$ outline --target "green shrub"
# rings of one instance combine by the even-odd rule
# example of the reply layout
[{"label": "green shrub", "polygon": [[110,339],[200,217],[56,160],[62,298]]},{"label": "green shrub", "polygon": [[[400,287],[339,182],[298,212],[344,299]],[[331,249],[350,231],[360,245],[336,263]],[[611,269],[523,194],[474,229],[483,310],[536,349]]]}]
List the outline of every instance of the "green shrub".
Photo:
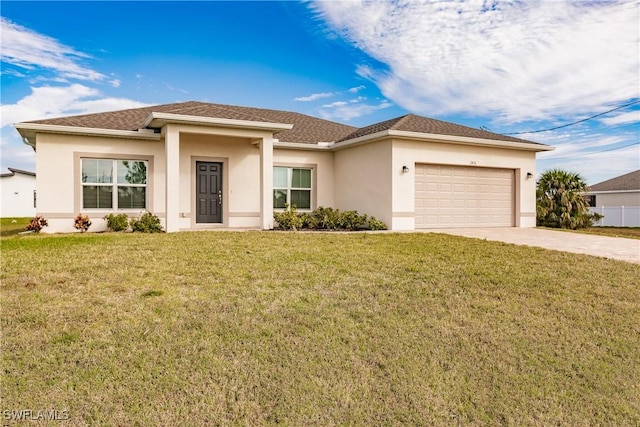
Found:
[{"label": "green shrub", "polygon": [[74,227],[82,232],[86,232],[92,224],[91,220],[90,220],[89,216],[81,213],[77,213],[79,214],[74,218]]},{"label": "green shrub", "polygon": [[337,228],[338,219],[340,214],[339,210],[335,210],[330,207],[326,208],[321,206],[315,209],[311,215],[315,218],[316,226],[319,229],[333,229]]},{"label": "green shrub", "polygon": [[316,229],[318,228],[317,223],[317,219],[311,214],[313,213],[304,212],[298,214],[299,216],[302,220],[302,224],[301,228],[306,229]]},{"label": "green shrub", "polygon": [[34,233],[38,233],[42,230],[41,229],[48,226],[48,221],[42,216],[37,216],[32,219],[26,227],[26,230],[36,232]]},{"label": "green shrub", "polygon": [[130,226],[134,232],[150,233],[154,233],[163,232],[162,227],[160,223],[160,219],[155,215],[149,212],[146,212],[138,218],[132,218],[130,221]]},{"label": "green shrub", "polygon": [[274,219],[279,229],[288,230],[308,229],[329,230],[384,230],[387,228],[385,224],[379,220],[373,217],[370,218],[366,215],[361,215],[356,211],[350,211],[340,212],[339,210],[331,208],[319,207],[310,213],[307,212],[297,213],[295,206],[287,206],[287,210],[280,212],[274,212]]},{"label": "green shrub", "polygon": [[370,217],[368,220],[367,224],[367,228],[370,230],[386,230],[387,228],[386,224],[374,217]]},{"label": "green shrub", "polygon": [[296,211],[296,207],[287,204],[284,211],[280,212],[274,212],[274,219],[277,224],[278,228],[285,230],[291,230],[296,231],[302,227],[304,223],[302,218]]},{"label": "green shrub", "polygon": [[129,226],[129,219],[127,215],[123,213],[116,215],[111,213],[103,217],[106,222],[107,229],[111,231],[118,232],[127,230]]},{"label": "green shrub", "polygon": [[350,230],[354,231],[366,228],[367,220],[367,215],[359,215],[357,211],[349,210],[351,211],[345,211],[339,214],[336,225],[338,229]]}]

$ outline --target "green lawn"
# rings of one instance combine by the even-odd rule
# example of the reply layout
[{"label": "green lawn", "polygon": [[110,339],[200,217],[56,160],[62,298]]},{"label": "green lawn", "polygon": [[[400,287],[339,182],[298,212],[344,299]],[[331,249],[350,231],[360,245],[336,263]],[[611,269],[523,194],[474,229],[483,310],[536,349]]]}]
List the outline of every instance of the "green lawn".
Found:
[{"label": "green lawn", "polygon": [[636,239],[640,239],[640,227],[591,227],[583,229],[575,230],[575,232],[590,234],[605,235],[603,236],[618,237]]},{"label": "green lawn", "polygon": [[30,223],[31,218],[0,218],[0,237],[6,237],[13,236],[25,231],[25,227]]},{"label": "green lawn", "polygon": [[28,235],[2,238],[1,303],[2,341],[1,410],[33,409],[67,411],[70,425],[144,426],[267,425],[537,425],[640,425],[640,265],[592,257],[437,234],[368,234],[245,232],[195,232],[149,235],[111,233],[56,236]]}]

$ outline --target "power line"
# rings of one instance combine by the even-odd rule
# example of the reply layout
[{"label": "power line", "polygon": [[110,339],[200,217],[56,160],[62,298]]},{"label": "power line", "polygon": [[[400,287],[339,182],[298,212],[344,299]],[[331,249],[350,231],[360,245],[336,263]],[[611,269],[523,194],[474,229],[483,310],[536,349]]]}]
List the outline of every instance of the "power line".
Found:
[{"label": "power line", "polygon": [[640,103],[640,99],[636,101],[632,102],[612,109],[589,117],[578,121],[563,125],[551,128],[531,131],[522,132],[506,133],[503,135],[517,135],[533,133],[538,133],[556,130],[578,124],[595,118],[612,112],[618,110],[628,107],[635,104]]},{"label": "power line", "polygon": [[621,149],[640,144],[640,142],[636,142],[623,146],[604,150],[586,153],[581,155],[576,155],[561,157],[553,157],[549,158],[539,159],[537,160],[543,161],[550,160],[554,160],[569,159],[578,158],[591,155],[596,154],[613,151]]}]

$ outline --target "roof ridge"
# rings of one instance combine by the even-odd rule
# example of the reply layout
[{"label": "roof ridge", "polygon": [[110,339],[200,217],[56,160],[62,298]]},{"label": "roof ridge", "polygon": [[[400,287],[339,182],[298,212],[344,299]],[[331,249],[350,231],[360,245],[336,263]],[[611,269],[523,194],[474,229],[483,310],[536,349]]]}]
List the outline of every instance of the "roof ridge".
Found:
[{"label": "roof ridge", "polygon": [[[212,107],[229,112],[233,112],[232,108],[237,108],[239,107],[244,109],[245,107],[213,103],[208,103],[196,101],[191,101],[187,103],[198,104],[188,107],[186,110],[199,108],[204,107]],[[269,122],[270,120],[265,117],[258,116],[247,111],[245,111],[245,115],[251,116],[262,121]]]},{"label": "roof ridge", "polygon": [[387,130],[392,129],[401,121],[409,115],[407,114],[400,116],[396,117],[366,126],[357,128],[355,130],[338,141],[336,142],[340,142],[355,138],[362,136],[371,134]]},{"label": "roof ridge", "polygon": [[411,116],[416,117],[422,117],[424,116],[420,116],[410,113],[395,118],[398,119],[389,129],[395,129],[398,127],[402,126]]}]

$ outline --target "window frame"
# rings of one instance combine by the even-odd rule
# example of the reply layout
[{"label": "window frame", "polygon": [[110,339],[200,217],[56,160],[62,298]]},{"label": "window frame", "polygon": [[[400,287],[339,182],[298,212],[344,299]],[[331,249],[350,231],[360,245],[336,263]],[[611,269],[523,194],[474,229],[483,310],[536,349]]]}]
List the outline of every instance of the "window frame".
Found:
[{"label": "window frame", "polygon": [[[286,191],[286,203],[289,204],[291,200],[291,191],[309,191],[310,206],[307,208],[303,208],[296,206],[296,210],[303,212],[310,212],[314,210],[316,206],[316,165],[308,164],[274,163],[273,168],[274,178],[276,168],[282,168],[287,169],[287,187],[277,186],[273,182],[272,189],[272,197],[277,190]],[[310,170],[310,184],[309,188],[299,187],[294,187],[292,181],[293,169]],[[280,208],[276,207],[274,202],[274,211],[283,211],[286,209],[281,207]]]},{"label": "window frame", "polygon": [[[153,156],[146,156],[127,154],[99,153],[85,153],[75,152],[75,192],[74,203],[76,212],[103,212],[107,213],[114,212],[132,212],[151,211],[153,204],[153,166],[154,160]],[[82,182],[83,161],[86,160],[107,160],[113,162],[112,183],[86,183]],[[141,161],[146,162],[146,184],[118,183],[117,166],[120,161],[140,162]],[[107,186],[112,188],[112,208],[106,208],[100,207],[94,208],[84,208],[84,186]],[[118,187],[126,188],[139,187],[145,188],[144,208],[120,208],[118,202]]]}]

